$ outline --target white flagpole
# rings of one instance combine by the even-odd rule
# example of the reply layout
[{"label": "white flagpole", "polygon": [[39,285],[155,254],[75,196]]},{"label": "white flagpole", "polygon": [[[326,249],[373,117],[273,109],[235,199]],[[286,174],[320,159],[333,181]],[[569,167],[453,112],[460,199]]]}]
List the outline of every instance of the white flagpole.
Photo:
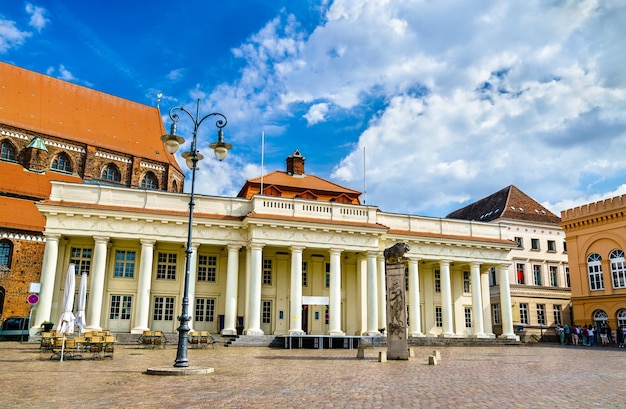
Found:
[{"label": "white flagpole", "polygon": [[263,192],[263,185],[264,165],[264,131],[262,131],[262,146],[261,169],[261,176],[260,193],[262,196]]},{"label": "white flagpole", "polygon": [[365,151],[366,149],[364,145],[363,150],[363,203],[365,206],[366,202],[366,156]]}]

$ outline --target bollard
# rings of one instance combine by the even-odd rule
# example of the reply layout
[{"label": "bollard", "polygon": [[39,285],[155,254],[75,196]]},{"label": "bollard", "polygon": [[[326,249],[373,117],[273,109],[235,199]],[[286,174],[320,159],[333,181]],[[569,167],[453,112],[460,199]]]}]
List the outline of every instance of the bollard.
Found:
[{"label": "bollard", "polygon": [[414,358],[415,356],[415,352],[413,348],[408,348],[408,357],[410,358]]},{"label": "bollard", "polygon": [[429,356],[428,364],[431,365],[437,365],[438,362],[436,357],[434,356]]},{"label": "bollard", "polygon": [[441,361],[441,358],[440,351],[436,350],[433,351],[433,356],[439,361]]},{"label": "bollard", "polygon": [[379,351],[379,357],[378,361],[381,362],[387,362],[387,352],[385,351]]},{"label": "bollard", "polygon": [[357,358],[359,359],[363,359],[364,357],[364,350],[362,346],[359,346],[357,352]]}]

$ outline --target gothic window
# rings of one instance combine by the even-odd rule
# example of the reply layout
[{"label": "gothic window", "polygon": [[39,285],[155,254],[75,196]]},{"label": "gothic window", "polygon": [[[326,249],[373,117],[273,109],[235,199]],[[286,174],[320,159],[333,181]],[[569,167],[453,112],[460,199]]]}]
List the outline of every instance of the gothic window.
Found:
[{"label": "gothic window", "polygon": [[101,179],[106,181],[119,182],[121,181],[121,177],[120,172],[117,167],[113,164],[108,164],[103,170],[101,175]]},{"label": "gothic window", "polygon": [[147,172],[142,179],[141,183],[141,187],[143,188],[150,189],[158,189],[158,184],[157,179],[153,172]]},{"label": "gothic window", "polygon": [[15,161],[15,149],[11,143],[9,141],[5,140],[0,145],[0,159],[6,161]]},{"label": "gothic window", "polygon": [[593,253],[588,256],[587,262],[590,290],[600,290],[604,289],[601,263],[602,259],[600,255],[596,253]]},{"label": "gothic window", "polygon": [[0,243],[0,271],[5,270],[9,270],[11,266],[11,263],[13,248],[12,242],[8,240],[2,240]]},{"label": "gothic window", "polygon": [[72,172],[71,163],[69,157],[64,153],[59,153],[53,160],[52,162],[51,169],[62,172],[70,173]]}]

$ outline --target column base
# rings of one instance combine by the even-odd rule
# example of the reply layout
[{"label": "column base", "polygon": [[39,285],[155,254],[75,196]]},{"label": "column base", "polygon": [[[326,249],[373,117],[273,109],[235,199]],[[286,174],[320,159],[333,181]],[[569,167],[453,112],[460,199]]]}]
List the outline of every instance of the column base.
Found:
[{"label": "column base", "polygon": [[130,333],[133,334],[141,334],[145,331],[149,331],[150,329],[147,327],[136,327],[132,329],[131,329]]},{"label": "column base", "polygon": [[345,336],[345,333],[343,331],[337,330],[331,330],[333,331],[329,331],[329,335],[332,336]]},{"label": "column base", "polygon": [[510,334],[502,334],[497,338],[509,339],[513,339],[519,341],[519,336],[516,335],[512,333]]},{"label": "column base", "polygon": [[425,337],[425,335],[420,332],[412,332],[414,333],[409,333],[409,337],[418,338]]},{"label": "column base", "polygon": [[465,336],[456,334],[454,333],[445,333],[443,334],[439,334],[439,336],[437,337],[444,338],[465,338]]},{"label": "column base", "polygon": [[371,331],[367,331],[366,335],[369,336],[382,336],[382,334],[377,330],[369,330]]},{"label": "column base", "polygon": [[468,337],[470,338],[481,339],[486,339],[490,338],[488,334],[481,333],[479,334],[472,334]]},{"label": "column base", "polygon": [[262,329],[248,329],[244,331],[244,334],[248,336],[260,336],[265,335]]},{"label": "column base", "polygon": [[304,335],[304,331],[302,330],[289,330],[289,335]]},{"label": "column base", "polygon": [[227,329],[225,328],[221,330],[221,335],[228,336],[235,336],[237,335],[237,331],[235,328],[231,328]]}]

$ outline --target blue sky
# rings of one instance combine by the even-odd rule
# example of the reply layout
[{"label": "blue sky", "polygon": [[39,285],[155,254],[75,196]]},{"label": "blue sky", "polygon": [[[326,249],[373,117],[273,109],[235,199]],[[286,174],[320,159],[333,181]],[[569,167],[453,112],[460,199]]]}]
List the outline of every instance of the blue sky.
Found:
[{"label": "blue sky", "polygon": [[[205,157],[196,180],[198,193],[234,196],[246,180],[261,175],[261,133],[265,133],[264,171],[285,170],[285,158],[297,148],[306,158],[306,172],[363,192],[366,186],[365,202],[386,211],[439,217],[512,184],[557,213],[573,206],[626,193],[626,0],[527,1],[522,2],[442,0],[435,2],[403,0],[368,1],[348,0],[244,0],[228,2],[184,1],[146,1],[108,2],[11,0],[0,4],[0,60],[147,105],[160,105],[165,124],[169,128],[168,110],[180,104],[193,111],[196,98],[202,99],[201,114],[218,111],[227,117],[226,140],[235,146],[223,162],[214,161],[207,145],[215,140],[215,128],[205,122],[200,130],[200,148]],[[190,137],[190,125],[183,120],[178,127],[180,135]]]}]

